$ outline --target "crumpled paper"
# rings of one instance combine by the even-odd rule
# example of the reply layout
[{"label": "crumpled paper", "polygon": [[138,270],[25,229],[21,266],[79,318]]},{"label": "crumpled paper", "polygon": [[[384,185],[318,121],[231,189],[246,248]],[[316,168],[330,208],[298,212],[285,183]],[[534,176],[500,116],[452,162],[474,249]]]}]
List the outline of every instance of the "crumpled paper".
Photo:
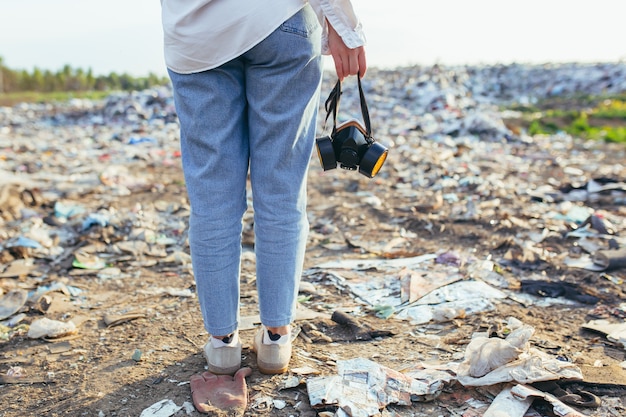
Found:
[{"label": "crumpled paper", "polygon": [[492,338],[481,336],[474,338],[467,347],[465,358],[459,365],[457,373],[457,379],[463,386],[487,386],[505,382],[515,382],[523,384],[535,382],[562,379],[572,379],[583,380],[582,371],[572,363],[558,360],[539,350],[530,347],[529,340],[534,332],[533,328],[514,318],[509,318],[508,326],[513,330],[506,339]]},{"label": "crumpled paper", "polygon": [[367,417],[380,414],[380,410],[389,404],[410,405],[413,396],[421,397],[429,395],[436,396],[443,388],[443,380],[418,380],[392,369],[362,358],[337,361],[338,374],[334,376],[313,378],[306,381],[311,407],[321,406],[336,405],[339,409],[336,415],[346,415],[354,417]]}]

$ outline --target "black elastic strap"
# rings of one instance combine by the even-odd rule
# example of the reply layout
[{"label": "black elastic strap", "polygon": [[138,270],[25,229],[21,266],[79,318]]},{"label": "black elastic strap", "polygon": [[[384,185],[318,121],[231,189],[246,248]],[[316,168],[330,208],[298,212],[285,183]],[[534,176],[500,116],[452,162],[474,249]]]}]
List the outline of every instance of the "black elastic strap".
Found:
[{"label": "black elastic strap", "polygon": [[[325,102],[325,109],[327,113],[326,115],[325,122],[326,123],[332,111],[333,116],[333,127],[332,134],[335,134],[337,122],[337,115],[339,107],[340,99],[342,93],[341,86],[341,81],[338,80]],[[360,103],[363,121],[364,121],[366,132],[366,138],[369,142],[372,136],[372,132],[369,112],[368,108],[362,87],[360,75],[357,75],[358,86],[360,99]]]},{"label": "black elastic strap", "polygon": [[338,112],[340,98],[342,93],[341,90],[341,82],[337,81],[336,85],[331,91],[325,103],[325,109],[327,113],[325,120],[325,124],[329,117],[331,110],[333,114],[333,134],[336,129],[337,112]]},{"label": "black elastic strap", "polygon": [[368,138],[371,138],[372,134],[370,119],[368,107],[365,98],[364,93],[362,88],[360,75],[357,75],[358,85],[360,97],[360,103],[363,120],[364,121],[367,135]]}]

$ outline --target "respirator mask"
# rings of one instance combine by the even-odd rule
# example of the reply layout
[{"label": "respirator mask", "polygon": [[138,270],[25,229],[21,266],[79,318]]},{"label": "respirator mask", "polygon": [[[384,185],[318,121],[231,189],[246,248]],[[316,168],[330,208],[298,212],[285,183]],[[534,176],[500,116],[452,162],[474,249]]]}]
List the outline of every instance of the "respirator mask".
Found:
[{"label": "respirator mask", "polygon": [[361,110],[365,128],[355,118],[337,125],[337,115],[341,93],[341,81],[337,82],[325,103],[326,114],[326,122],[332,111],[333,117],[333,128],[330,135],[322,137],[316,139],[316,148],[321,165],[324,171],[335,169],[339,163],[340,168],[348,170],[357,170],[366,177],[373,178],[379,171],[387,158],[388,148],[376,142],[372,135],[369,113],[362,88],[360,76],[357,76]]}]

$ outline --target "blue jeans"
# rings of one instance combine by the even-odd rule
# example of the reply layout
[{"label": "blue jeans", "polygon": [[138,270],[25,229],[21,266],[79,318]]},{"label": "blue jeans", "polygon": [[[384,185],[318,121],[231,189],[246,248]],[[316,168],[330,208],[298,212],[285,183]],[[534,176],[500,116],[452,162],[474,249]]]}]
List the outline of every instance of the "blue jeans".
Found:
[{"label": "blue jeans", "polygon": [[308,5],[285,22],[273,33],[247,52],[215,69],[189,74],[169,73],[174,89],[174,99],[180,123],[182,163],[191,210],[189,222],[189,242],[198,296],[206,330],[215,337],[229,334],[238,328],[239,310],[242,219],[247,207],[246,183],[249,171],[254,217],[257,286],[261,321],[268,327],[286,326],[294,320],[296,299],[302,270],[309,227],[306,211],[306,177],[313,147],[322,71],[321,62],[321,31],[315,14]]}]

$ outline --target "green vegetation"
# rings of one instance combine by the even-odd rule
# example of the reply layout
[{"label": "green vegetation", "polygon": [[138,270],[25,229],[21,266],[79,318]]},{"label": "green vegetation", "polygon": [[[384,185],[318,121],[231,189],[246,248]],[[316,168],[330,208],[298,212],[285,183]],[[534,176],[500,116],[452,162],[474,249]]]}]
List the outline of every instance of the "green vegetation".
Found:
[{"label": "green vegetation", "polygon": [[512,106],[512,110],[520,111],[523,115],[522,124],[530,135],[541,134],[553,134],[560,131],[579,137],[587,139],[626,143],[626,93],[620,95],[601,97],[584,96],[552,98],[544,100],[533,106]]},{"label": "green vegetation", "polygon": [[10,69],[3,64],[3,60],[0,56],[0,105],[10,105],[20,102],[33,102],[57,100],[66,100],[72,98],[97,98],[102,97],[113,91],[132,91],[141,90],[155,86],[168,84],[169,79],[152,73],[145,77],[134,77],[127,74],[118,74],[114,72],[107,75],[94,75],[91,69],[86,70],[65,65],[62,69],[55,72],[35,67],[32,71]]},{"label": "green vegetation", "polygon": [[5,106],[23,102],[32,103],[39,103],[55,101],[58,102],[64,102],[76,98],[97,100],[102,99],[109,95],[111,91],[95,91],[73,92],[51,92],[47,93],[43,92],[27,91],[25,92],[13,92],[0,95],[0,106]]}]

